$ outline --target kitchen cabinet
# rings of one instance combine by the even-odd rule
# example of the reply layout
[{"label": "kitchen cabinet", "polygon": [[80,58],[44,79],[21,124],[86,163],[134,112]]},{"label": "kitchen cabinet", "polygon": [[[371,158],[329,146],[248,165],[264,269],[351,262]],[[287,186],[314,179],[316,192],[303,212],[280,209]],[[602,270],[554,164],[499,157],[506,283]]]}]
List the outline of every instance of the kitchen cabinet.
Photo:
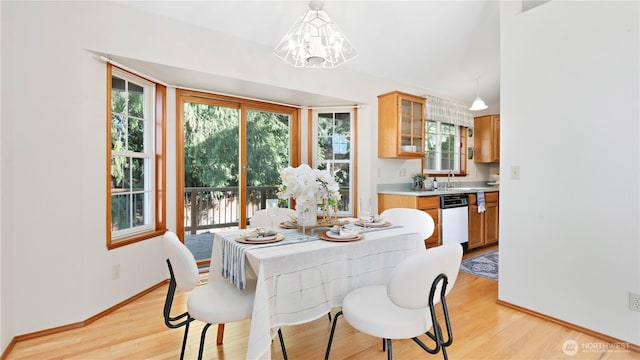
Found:
[{"label": "kitchen cabinet", "polygon": [[468,248],[471,249],[487,245],[498,243],[499,208],[499,192],[490,192],[485,194],[485,213],[478,213],[477,194],[469,194],[469,223],[468,227],[469,235],[469,239]]},{"label": "kitchen cabinet", "polygon": [[500,160],[500,115],[487,115],[474,118],[474,145],[475,151],[474,158],[474,162],[478,163],[499,162]]},{"label": "kitchen cabinet", "polygon": [[412,208],[422,210],[428,213],[434,221],[434,233],[429,238],[425,239],[425,246],[428,248],[434,247],[440,245],[439,205],[439,196],[418,196],[404,195],[378,194],[378,213],[380,214],[385,210],[391,208]]},{"label": "kitchen cabinet", "polygon": [[424,148],[425,124],[425,112],[426,102],[424,98],[396,91],[378,96],[378,158],[424,158],[425,154]]}]

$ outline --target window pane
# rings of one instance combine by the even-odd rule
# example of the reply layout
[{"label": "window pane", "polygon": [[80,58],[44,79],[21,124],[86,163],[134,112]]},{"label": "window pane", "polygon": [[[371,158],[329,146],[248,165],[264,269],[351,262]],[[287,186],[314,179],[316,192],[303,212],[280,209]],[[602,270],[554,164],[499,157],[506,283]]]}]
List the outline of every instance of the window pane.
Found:
[{"label": "window pane", "polygon": [[436,154],[433,152],[428,152],[426,155],[426,163],[425,168],[430,169],[436,169],[437,164],[436,163]]},{"label": "window pane", "polygon": [[435,135],[427,135],[426,141],[427,151],[431,151],[432,152],[436,150],[437,142],[437,136]]},{"label": "window pane", "polygon": [[276,187],[280,182],[280,171],[288,166],[290,162],[290,122],[289,115],[271,112],[254,110],[248,110],[247,115],[248,119],[247,124],[247,158],[248,166],[251,171],[247,173],[248,186],[261,186]]},{"label": "window pane", "polygon": [[124,156],[113,156],[111,164],[111,183],[112,189],[129,190],[129,175],[129,158]]},{"label": "window pane", "polygon": [[145,122],[142,120],[130,117],[128,120],[128,150],[135,152],[144,152],[144,130]]},{"label": "window pane", "polygon": [[338,160],[342,160],[349,159],[350,155],[350,151],[349,140],[345,134],[334,133],[332,137],[332,148],[334,155],[334,159]]},{"label": "window pane", "polygon": [[124,117],[120,115],[112,114],[111,132],[112,146],[112,150],[117,150],[117,151],[125,149],[125,121]]},{"label": "window pane", "polygon": [[336,119],[332,137],[333,149],[335,159],[340,160],[348,160],[350,157],[350,138],[351,118],[350,113],[336,113],[335,116]]},{"label": "window pane", "polygon": [[112,230],[119,230],[126,229],[130,228],[130,216],[129,199],[130,195],[126,194],[124,195],[116,195],[112,196],[111,201]]},{"label": "window pane", "polygon": [[132,176],[132,191],[142,191],[146,190],[145,187],[145,173],[147,168],[147,164],[148,160],[140,158],[132,158],[132,172],[131,170]]},{"label": "window pane", "polygon": [[148,200],[148,193],[139,193],[137,194],[133,194],[133,199],[134,219],[133,217],[134,222],[133,226],[140,226],[148,224],[148,212],[147,208]]},{"label": "window pane", "polygon": [[348,163],[335,163],[333,166],[333,172],[336,180],[340,187],[340,192],[342,196],[339,205],[339,211],[349,211],[350,207],[349,206],[350,197],[349,196],[349,187],[351,179],[350,172],[350,167]]},{"label": "window pane", "polygon": [[127,101],[125,89],[125,80],[112,76],[112,81],[111,104],[111,108],[112,112],[121,113],[125,113]]},{"label": "window pane", "polygon": [[427,121],[426,126],[426,130],[427,134],[436,134],[437,132],[437,123],[433,121]]},{"label": "window pane", "polygon": [[327,136],[321,137],[319,135],[318,140],[317,156],[318,160],[329,160],[333,159],[334,154],[333,153],[333,139]]},{"label": "window pane", "polygon": [[140,86],[133,83],[129,83],[129,105],[128,103],[129,116],[132,116],[140,118],[144,118],[144,89]]}]

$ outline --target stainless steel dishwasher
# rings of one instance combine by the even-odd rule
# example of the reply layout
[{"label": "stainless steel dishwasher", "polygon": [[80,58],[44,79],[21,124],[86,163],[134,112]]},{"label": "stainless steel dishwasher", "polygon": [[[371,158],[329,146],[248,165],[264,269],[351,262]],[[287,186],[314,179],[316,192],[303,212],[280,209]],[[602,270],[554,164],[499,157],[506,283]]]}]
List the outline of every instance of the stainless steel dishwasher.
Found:
[{"label": "stainless steel dishwasher", "polygon": [[465,251],[468,246],[468,194],[447,194],[440,196],[440,207],[441,233],[442,244],[457,243],[461,243]]}]

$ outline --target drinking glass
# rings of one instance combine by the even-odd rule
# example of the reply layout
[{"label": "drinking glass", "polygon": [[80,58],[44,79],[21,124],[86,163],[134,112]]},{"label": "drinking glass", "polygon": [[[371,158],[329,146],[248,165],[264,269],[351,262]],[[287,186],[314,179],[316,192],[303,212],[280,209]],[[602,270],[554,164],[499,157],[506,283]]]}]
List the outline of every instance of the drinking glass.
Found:
[{"label": "drinking glass", "polygon": [[307,222],[310,218],[310,213],[309,209],[306,207],[297,213],[299,217],[298,221],[302,224],[303,240],[307,240],[306,228],[306,224]]},{"label": "drinking glass", "polygon": [[361,197],[359,198],[358,209],[358,217],[361,221],[363,224],[364,230],[366,230],[367,223],[371,222],[372,219],[371,214],[371,202],[369,197]]},{"label": "drinking glass", "polygon": [[266,210],[267,215],[271,220],[271,229],[272,231],[276,231],[275,229],[274,222],[279,213],[278,199],[267,199],[267,212]]}]

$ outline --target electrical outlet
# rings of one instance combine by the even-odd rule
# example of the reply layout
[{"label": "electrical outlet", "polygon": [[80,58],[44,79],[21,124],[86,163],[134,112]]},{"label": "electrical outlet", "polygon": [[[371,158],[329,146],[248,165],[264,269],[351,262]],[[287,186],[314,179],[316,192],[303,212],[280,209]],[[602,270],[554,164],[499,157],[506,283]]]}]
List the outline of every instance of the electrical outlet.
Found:
[{"label": "electrical outlet", "polygon": [[640,294],[635,294],[631,292],[629,292],[629,309],[631,310],[640,312]]},{"label": "electrical outlet", "polygon": [[113,266],[112,271],[112,279],[115,280],[119,278],[120,276],[120,264],[117,264]]}]

